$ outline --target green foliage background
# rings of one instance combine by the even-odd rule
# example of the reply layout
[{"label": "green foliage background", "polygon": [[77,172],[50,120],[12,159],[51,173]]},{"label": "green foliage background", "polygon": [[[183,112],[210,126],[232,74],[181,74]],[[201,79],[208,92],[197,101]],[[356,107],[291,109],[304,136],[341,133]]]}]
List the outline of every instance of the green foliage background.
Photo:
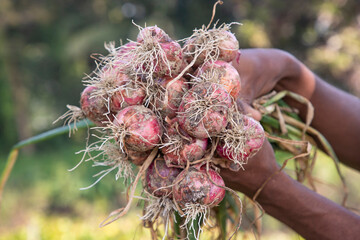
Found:
[{"label": "green foliage background", "polygon": [[[103,46],[104,42],[115,41],[119,46],[120,40],[135,39],[138,31],[131,21],[143,26],[156,24],[177,40],[191,35],[193,29],[209,22],[214,1],[203,0],[153,1],[137,0],[133,1],[111,0],[68,0],[58,1],[0,0],[0,170],[2,170],[6,156],[11,146],[20,140],[52,128],[52,121],[64,112],[66,104],[78,105],[79,95],[83,88],[81,79],[94,68],[94,62],[89,56],[93,53],[107,54]],[[234,27],[233,31],[239,40],[241,48],[258,47],[272,47],[286,50],[300,59],[324,79],[360,97],[360,5],[357,0],[301,1],[263,0],[249,0],[245,1],[225,0],[223,5],[218,7],[216,17],[220,23],[236,21],[244,24],[240,27]],[[13,239],[24,239],[25,230],[31,213],[37,212],[38,221],[52,222],[47,217],[67,215],[75,221],[91,216],[103,216],[105,211],[121,205],[121,184],[108,180],[91,190],[82,193],[76,189],[92,182],[90,177],[93,170],[87,166],[74,173],[67,173],[66,169],[72,167],[78,159],[73,153],[83,147],[84,132],[69,140],[65,136],[28,148],[22,153],[5,192],[5,201],[0,214],[0,236],[9,237],[8,233],[18,229],[19,236],[11,235]],[[100,239],[107,234],[87,235],[80,239]],[[108,239],[119,235],[118,229],[114,228],[115,236],[109,235]],[[40,239],[50,239],[44,235]]]}]

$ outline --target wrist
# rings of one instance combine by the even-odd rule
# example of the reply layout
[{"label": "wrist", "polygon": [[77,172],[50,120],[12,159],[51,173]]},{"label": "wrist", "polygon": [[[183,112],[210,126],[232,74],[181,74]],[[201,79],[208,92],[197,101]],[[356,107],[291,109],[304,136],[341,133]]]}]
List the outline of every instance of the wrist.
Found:
[{"label": "wrist", "polygon": [[272,178],[264,188],[257,199],[256,199],[265,211],[265,212],[286,224],[306,239],[355,239],[358,235],[358,227],[360,223],[360,217],[346,209],[323,197],[297,182],[282,172]]},{"label": "wrist", "polygon": [[296,58],[292,55],[285,52],[284,56],[286,64],[286,68],[284,71],[275,87],[278,90],[286,90],[297,93],[297,94],[301,95],[310,100],[315,90],[316,78],[315,74]]},{"label": "wrist", "polygon": [[294,185],[294,180],[289,177],[289,176],[282,171],[272,175],[266,183],[267,184],[261,184],[263,185],[261,191],[257,190],[258,191],[259,191],[256,199],[262,206],[266,206],[266,208],[272,208],[276,209],[279,207],[276,205],[282,205],[281,203],[282,201],[286,201],[284,197],[285,196],[286,198],[287,194],[285,193],[294,188],[293,183]]}]

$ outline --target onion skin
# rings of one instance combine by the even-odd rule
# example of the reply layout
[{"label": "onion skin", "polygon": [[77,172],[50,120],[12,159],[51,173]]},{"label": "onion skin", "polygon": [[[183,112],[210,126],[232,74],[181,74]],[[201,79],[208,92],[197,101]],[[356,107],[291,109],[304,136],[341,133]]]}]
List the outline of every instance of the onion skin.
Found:
[{"label": "onion skin", "polygon": [[[188,54],[185,55],[185,59],[188,64],[189,64],[193,61],[194,57],[194,53],[196,49],[196,45],[198,41],[196,38],[191,38],[187,40],[184,45],[184,52]],[[196,59],[193,66],[196,68],[204,63],[204,61],[206,57],[206,51],[202,51]]]},{"label": "onion skin", "polygon": [[138,166],[140,166],[144,163],[147,158],[151,153],[151,150],[144,152],[135,151],[130,149],[126,149],[126,152],[129,159],[132,163]]},{"label": "onion skin", "polygon": [[155,196],[160,197],[166,196],[171,199],[172,197],[172,189],[171,185],[172,185],[175,179],[180,173],[182,169],[172,167],[168,167],[165,163],[164,159],[158,158],[153,161],[149,167],[146,172],[145,181],[146,179],[145,186],[149,193]]},{"label": "onion skin", "polygon": [[[211,207],[215,206],[220,203],[223,199],[225,195],[225,189],[220,187],[226,186],[222,178],[217,172],[210,168],[209,171],[209,175],[213,181],[210,180],[206,171],[206,167],[204,166],[200,167],[196,166],[194,167],[190,167],[188,171],[184,170],[180,173],[174,181],[176,183],[173,187],[173,197],[176,202],[183,208],[187,204],[198,204],[205,205]],[[212,181],[216,183],[216,185],[212,183]]]},{"label": "onion skin", "polygon": [[223,141],[220,141],[216,149],[218,154],[222,157],[232,161],[244,162],[245,161],[256,154],[261,148],[265,140],[265,136],[264,131],[260,123],[252,118],[245,115],[243,116],[244,126],[242,131],[249,136],[245,144],[245,148],[241,150],[245,153],[235,152],[225,146]]},{"label": "onion skin", "polygon": [[164,76],[173,76],[173,77],[177,75],[181,72],[183,64],[183,55],[181,47],[177,42],[173,41],[169,42],[160,43],[160,46],[165,53],[165,56],[167,60],[167,62],[162,59],[158,59],[158,63],[156,68],[155,69],[155,76],[163,77]]},{"label": "onion skin", "polygon": [[[226,62],[230,62],[234,60],[238,54],[239,48],[239,43],[234,35],[229,31],[216,29],[214,30],[209,30],[209,34],[216,38],[221,36],[221,40],[216,45],[212,46],[218,49],[219,57],[215,60],[221,60]],[[186,53],[187,53],[185,58],[188,63],[192,62],[195,54],[196,46],[207,44],[207,39],[205,40],[201,38],[191,38],[186,41],[184,48]],[[194,66],[197,67],[203,64],[205,60],[207,55],[213,56],[217,53],[215,51],[207,50],[203,50],[199,55],[195,61]]]},{"label": "onion skin", "polygon": [[155,104],[156,108],[160,111],[161,115],[165,118],[166,117],[172,118],[176,117],[183,95],[187,92],[189,88],[187,84],[186,85],[186,80],[182,77],[177,80],[173,82],[172,82],[170,86],[169,83],[175,78],[169,77],[168,76],[163,78],[158,78],[156,83],[160,85],[164,90],[165,94],[167,89],[167,98],[164,96],[160,98],[156,98],[155,100]]},{"label": "onion skin", "polygon": [[216,150],[220,157],[227,158],[225,159],[230,160],[232,161],[237,159],[241,159],[241,162],[243,158],[244,158],[242,154],[240,153],[235,154],[234,152],[226,151],[228,150],[224,145],[224,143],[220,141],[217,146],[216,149]]},{"label": "onion skin", "polygon": [[234,60],[236,58],[238,50],[239,50],[239,43],[236,38],[235,35],[228,31],[223,30],[222,32],[221,30],[221,35],[226,37],[224,40],[220,41],[218,47],[220,51],[220,53],[218,59],[218,60],[222,60],[226,62],[230,62]]},{"label": "onion skin", "polygon": [[[195,74],[195,72],[197,68],[195,67],[190,67],[190,68],[186,70],[183,76],[186,80],[191,80],[192,76],[196,75]],[[184,56],[182,63],[180,72],[182,72],[188,65],[187,61],[186,60]]]},{"label": "onion skin", "polygon": [[[139,72],[148,73],[152,73],[153,77],[160,78],[166,76],[171,76],[173,77],[177,75],[181,72],[183,65],[183,54],[181,46],[175,41],[168,42],[164,42],[151,44],[148,46],[144,46],[144,48],[149,50],[143,50],[145,54],[150,54],[149,58],[150,60],[144,62],[139,64],[138,68],[143,69]],[[151,51],[154,49],[157,49],[156,53]]]},{"label": "onion skin", "polygon": [[117,67],[123,67],[125,66],[134,59],[135,56],[134,56],[132,52],[138,45],[138,43],[132,42],[128,42],[120,47],[117,51],[116,54],[114,61],[114,66]]},{"label": "onion skin", "polygon": [[[168,166],[179,167],[184,168],[187,164],[187,162],[193,162],[201,159],[204,155],[206,151],[208,143],[208,139],[204,138],[205,139],[199,139],[192,137],[179,127],[178,126],[176,130],[177,118],[174,118],[171,122],[166,128],[167,134],[170,138],[174,138],[180,139],[181,143],[181,147],[176,151],[171,151],[171,146],[167,147],[161,148],[162,153],[164,154],[164,158]],[[164,140],[165,145],[168,141],[169,143],[169,138],[165,135]],[[183,136],[181,138],[180,134]]]},{"label": "onion skin", "polygon": [[137,42],[141,43],[149,39],[149,38],[159,42],[162,43],[167,42],[171,42],[172,40],[165,32],[165,31],[160,28],[156,26],[150,26],[142,29],[139,33],[137,37]]},{"label": "onion skin", "polygon": [[94,91],[97,91],[97,87],[93,86],[87,86],[83,91],[81,94],[80,102],[81,108],[86,117],[92,121],[98,126],[102,126],[106,125],[105,122],[112,121],[113,117],[106,106],[105,102],[101,96],[91,96]]},{"label": "onion skin", "polygon": [[135,105],[139,105],[143,104],[143,102],[146,96],[145,90],[142,88],[138,86],[135,86],[135,84],[131,84],[130,88],[131,89],[127,88],[121,90],[121,94],[123,97],[125,103],[130,106]]},{"label": "onion skin", "polygon": [[130,78],[130,75],[128,75],[128,70],[126,66],[130,60],[133,56],[130,51],[136,48],[136,43],[130,42],[120,47],[116,54],[114,61],[106,65],[102,69],[101,80],[105,82],[104,87],[114,90],[119,89],[115,92],[109,93],[111,100],[109,105],[112,112],[117,112],[122,109],[128,106],[137,105],[142,105],[146,95],[144,88],[140,84],[137,79]]},{"label": "onion skin", "polygon": [[146,92],[145,92],[144,88],[143,88],[133,80],[129,78],[126,74],[122,73],[118,73],[117,76],[116,85],[115,87],[120,89],[114,93],[111,99],[110,107],[111,111],[116,112],[117,112],[126,107],[134,105],[142,105],[146,96]]},{"label": "onion skin", "polygon": [[163,148],[164,157],[166,162],[169,166],[176,166],[185,167],[188,161],[189,162],[193,162],[197,160],[199,160],[204,156],[207,145],[207,139],[199,139],[193,138],[193,142],[191,142],[183,146],[183,147],[180,151],[179,155],[176,154],[172,152],[168,153],[166,152],[166,148]]},{"label": "onion skin", "polygon": [[[162,132],[161,126],[155,114],[149,109],[143,106],[136,105],[134,106],[130,106],[125,108],[119,112],[114,120],[115,125],[124,127],[124,128],[127,133],[123,140],[127,148],[137,151],[144,152],[153,149],[156,145],[160,143]],[[123,141],[120,138],[119,141]]]},{"label": "onion skin", "polygon": [[[180,105],[178,115],[180,127],[192,136],[201,139],[215,136],[224,130],[228,122],[227,115],[232,103],[229,93],[220,85],[215,83],[205,82],[206,83],[197,84],[185,94]],[[199,120],[191,118],[192,113],[187,112],[197,104],[196,98],[204,99],[207,103],[207,106]]]},{"label": "onion skin", "polygon": [[207,73],[209,73],[207,75],[211,75],[211,79],[208,79],[212,82],[218,83],[224,87],[235,100],[238,96],[241,89],[241,81],[240,76],[237,70],[229,63],[221,60],[216,60],[218,61],[205,63],[204,65],[199,68],[196,74],[197,77],[206,76],[206,72]]}]

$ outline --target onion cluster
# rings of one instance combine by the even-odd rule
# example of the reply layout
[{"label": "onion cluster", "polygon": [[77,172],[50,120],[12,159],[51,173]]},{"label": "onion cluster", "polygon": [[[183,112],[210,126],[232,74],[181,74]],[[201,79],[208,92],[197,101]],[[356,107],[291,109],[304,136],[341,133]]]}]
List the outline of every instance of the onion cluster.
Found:
[{"label": "onion cluster", "polygon": [[[85,149],[86,154],[102,158],[89,157],[96,162],[106,161],[111,169],[118,168],[118,176],[123,170],[119,167],[130,162],[140,167],[144,174],[143,181],[144,190],[149,197],[162,200],[157,202],[163,204],[166,198],[167,204],[174,203],[173,210],[181,212],[185,215],[197,213],[204,208],[209,209],[219,204],[225,196],[225,185],[213,158],[224,157],[225,166],[236,172],[260,149],[264,140],[264,132],[260,124],[237,109],[235,104],[241,89],[241,78],[231,63],[239,53],[239,44],[235,37],[229,30],[229,25],[223,25],[219,28],[195,30],[193,35],[186,40],[183,47],[157,26],[141,28],[136,41],[127,43],[117,48],[111,44],[106,46],[110,53],[99,60],[97,69],[84,81],[85,87],[80,99],[82,115],[96,124],[95,130],[99,140]],[[151,208],[145,216],[151,216],[150,220],[164,212],[164,207],[152,204],[153,208],[160,208],[155,214]],[[104,149],[107,143],[111,143],[113,147]],[[151,158],[154,148],[157,153]],[[125,171],[132,171],[128,166]]]}]

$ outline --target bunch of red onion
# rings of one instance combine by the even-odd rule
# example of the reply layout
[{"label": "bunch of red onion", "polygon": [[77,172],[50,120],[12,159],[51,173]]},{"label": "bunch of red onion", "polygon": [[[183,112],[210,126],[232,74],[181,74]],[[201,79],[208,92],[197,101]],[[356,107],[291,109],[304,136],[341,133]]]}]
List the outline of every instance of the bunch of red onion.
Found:
[{"label": "bunch of red onion", "polygon": [[[98,126],[94,128],[97,141],[87,146],[84,151],[84,159],[96,161],[95,165],[108,166],[107,174],[114,169],[118,169],[118,176],[132,176],[132,174],[121,175],[121,171],[133,171],[127,166],[134,164],[140,167],[139,174],[143,174],[143,184],[147,202],[143,220],[154,222],[160,216],[168,219],[175,210],[189,221],[200,214],[207,215],[209,209],[219,204],[225,196],[225,184],[219,173],[220,169],[212,159],[222,157],[228,168],[237,171],[260,149],[264,140],[264,132],[260,124],[239,110],[236,105],[241,89],[241,80],[239,74],[231,63],[238,54],[239,48],[236,38],[229,30],[231,26],[224,24],[217,28],[195,30],[193,35],[186,40],[183,47],[176,41],[172,40],[163,30],[156,26],[141,28],[136,41],[129,42],[117,48],[111,44],[106,46],[110,54],[100,58],[96,69],[84,82],[86,87],[81,95],[81,109],[72,108],[73,113],[67,113],[66,117],[73,118],[87,117]],[[105,148],[111,142],[111,148]],[[133,184],[137,183],[138,177]]]}]

